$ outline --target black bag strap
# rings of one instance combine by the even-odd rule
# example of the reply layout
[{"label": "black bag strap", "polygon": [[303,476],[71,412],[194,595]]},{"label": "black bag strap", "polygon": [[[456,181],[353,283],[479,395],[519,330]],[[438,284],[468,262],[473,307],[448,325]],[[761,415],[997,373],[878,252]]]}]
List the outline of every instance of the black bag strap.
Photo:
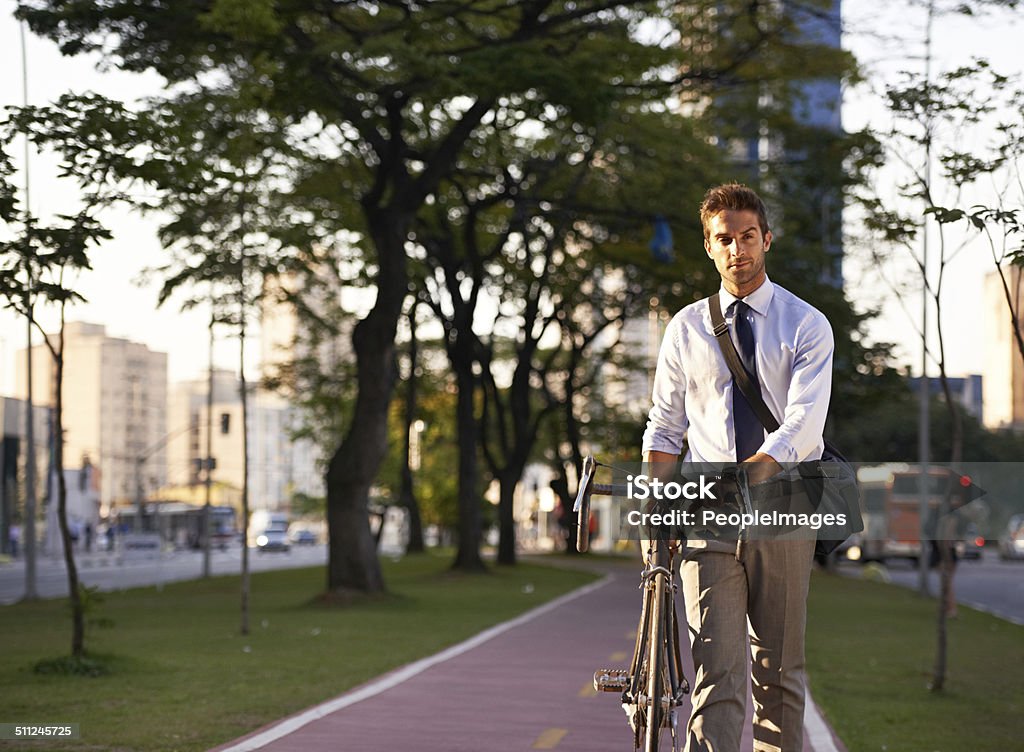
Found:
[{"label": "black bag strap", "polygon": [[765,428],[771,434],[781,426],[766,404],[759,390],[753,384],[752,377],[742,363],[733,343],[721,309],[719,294],[715,293],[708,299],[713,331],[721,351],[738,387]]}]

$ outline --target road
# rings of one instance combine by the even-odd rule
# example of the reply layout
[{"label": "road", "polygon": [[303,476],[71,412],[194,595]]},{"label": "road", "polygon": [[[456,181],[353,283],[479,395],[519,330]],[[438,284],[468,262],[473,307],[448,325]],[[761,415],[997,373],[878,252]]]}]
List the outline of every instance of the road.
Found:
[{"label": "road", "polygon": [[[957,566],[954,582],[954,590],[958,603],[990,613],[1020,625],[1024,625],[1024,561],[1000,561],[995,551],[985,549],[981,560],[961,561]],[[918,574],[914,564],[908,561],[894,560],[887,563],[886,569],[893,583],[913,589],[917,588]],[[842,564],[839,571],[855,577],[861,569],[856,564]],[[929,577],[931,591],[934,595],[938,590],[938,575],[933,571]]]},{"label": "road", "polygon": [[[202,553],[195,551],[177,551],[161,555],[138,552],[122,556],[111,553],[80,554],[76,558],[81,581],[88,586],[95,586],[104,592],[199,578],[202,573]],[[294,547],[287,553],[276,552],[260,553],[250,549],[250,566],[252,572],[325,564],[327,555],[326,545]],[[66,569],[62,558],[58,560],[43,556],[37,562],[37,589],[42,598],[66,597],[68,592]],[[0,566],[0,605],[11,604],[23,598],[25,583],[24,560],[17,560]],[[241,549],[237,547],[224,551],[214,551],[212,557],[212,570],[215,575],[237,574],[240,570]]]}]

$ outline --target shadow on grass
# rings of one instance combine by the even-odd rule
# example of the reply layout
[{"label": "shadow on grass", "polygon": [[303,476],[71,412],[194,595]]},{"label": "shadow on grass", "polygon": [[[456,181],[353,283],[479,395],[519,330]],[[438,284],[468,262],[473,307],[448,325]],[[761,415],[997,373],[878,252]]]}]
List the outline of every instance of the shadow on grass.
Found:
[{"label": "shadow on grass", "polygon": [[70,656],[63,656],[56,658],[40,660],[33,665],[33,672],[40,675],[63,676],[80,676],[92,678],[106,676],[112,673],[110,656],[94,656],[84,655],[80,657]]},{"label": "shadow on grass", "polygon": [[388,591],[380,593],[366,593],[356,589],[342,588],[332,590],[319,593],[299,606],[302,608],[308,607],[321,608],[350,608],[370,604],[386,604],[401,601],[402,597]]}]

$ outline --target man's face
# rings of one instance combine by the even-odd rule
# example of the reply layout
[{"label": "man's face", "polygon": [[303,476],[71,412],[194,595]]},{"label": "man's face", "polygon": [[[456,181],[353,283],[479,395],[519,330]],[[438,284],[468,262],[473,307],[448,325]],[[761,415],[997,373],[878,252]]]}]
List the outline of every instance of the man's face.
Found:
[{"label": "man's face", "polygon": [[756,212],[748,210],[723,210],[710,218],[705,248],[708,255],[714,262],[726,290],[736,297],[744,297],[758,288],[765,279],[765,256],[770,248],[772,236],[770,231],[762,235]]}]

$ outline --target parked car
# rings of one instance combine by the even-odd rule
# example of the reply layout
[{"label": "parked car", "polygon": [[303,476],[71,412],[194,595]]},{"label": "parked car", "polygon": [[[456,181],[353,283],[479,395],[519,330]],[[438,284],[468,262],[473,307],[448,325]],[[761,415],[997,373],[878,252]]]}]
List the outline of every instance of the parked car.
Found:
[{"label": "parked car", "polygon": [[316,534],[311,530],[299,528],[293,531],[290,537],[293,544],[298,546],[309,545],[316,545],[318,541]]},{"label": "parked car", "polygon": [[966,560],[980,560],[985,543],[985,539],[974,524],[969,524],[966,528],[963,540],[957,543],[957,553],[960,558]]},{"label": "parked car", "polygon": [[268,551],[280,551],[287,552],[291,549],[286,528],[268,528],[259,534],[256,540],[257,545],[257,549],[260,553]]},{"label": "parked car", "polygon": [[1002,560],[1024,559],[1024,515],[1014,515],[1009,521],[999,540],[999,555]]}]

